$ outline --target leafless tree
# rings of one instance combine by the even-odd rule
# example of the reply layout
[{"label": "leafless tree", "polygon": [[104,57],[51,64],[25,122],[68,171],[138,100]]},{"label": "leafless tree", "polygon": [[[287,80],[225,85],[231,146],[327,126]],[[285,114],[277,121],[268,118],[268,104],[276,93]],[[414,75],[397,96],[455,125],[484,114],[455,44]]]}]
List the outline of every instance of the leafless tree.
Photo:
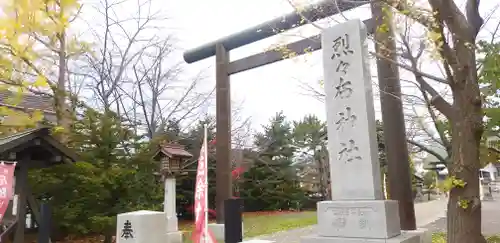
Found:
[{"label": "leafless tree", "polygon": [[[87,92],[87,99],[93,106],[103,110],[116,112],[119,116],[135,125],[137,134],[145,134],[148,138],[152,138],[165,127],[168,121],[182,122],[189,119],[196,119],[207,105],[211,92],[199,92],[198,85],[203,78],[200,73],[194,77],[186,77],[179,62],[173,56],[177,50],[174,37],[166,33],[170,31],[163,27],[168,19],[161,15],[161,11],[154,8],[151,0],[102,0],[93,8],[98,16],[93,15],[90,24],[90,30],[95,40],[96,51],[87,55],[86,61],[88,65],[82,68],[78,74],[85,77],[84,85]],[[126,12],[132,8],[132,13],[129,17]]]},{"label": "leafless tree", "polygon": [[[87,56],[88,65],[86,73],[81,73],[91,80],[86,85],[92,92],[93,101],[104,109],[109,110],[117,106],[116,93],[119,87],[123,84],[130,74],[132,67],[149,48],[161,42],[161,38],[157,35],[161,21],[166,20],[157,12],[153,12],[150,1],[138,1],[136,5],[131,5],[132,1],[124,1],[102,0],[96,6],[92,6],[98,16],[92,16],[92,20],[89,24],[90,30],[93,35],[95,42],[94,44],[97,50]],[[137,12],[132,17],[125,17],[123,10],[128,8],[135,7]]]},{"label": "leafless tree", "polygon": [[[200,93],[196,90],[198,82],[203,78],[199,76],[187,82],[181,79],[180,75],[182,71],[180,64],[168,64],[169,57],[172,53],[173,49],[168,39],[163,42],[154,46],[151,53],[146,53],[132,66],[133,74],[132,80],[128,81],[132,84],[118,88],[122,91],[115,94],[119,101],[120,105],[117,109],[121,108],[122,112],[129,120],[133,120],[143,124],[149,138],[153,138],[158,132],[162,132],[169,121],[181,122],[185,120],[196,119],[208,104],[207,102],[213,92],[205,93]],[[128,100],[132,103],[128,106],[124,103]],[[119,98],[119,96],[125,97],[127,99]]]}]

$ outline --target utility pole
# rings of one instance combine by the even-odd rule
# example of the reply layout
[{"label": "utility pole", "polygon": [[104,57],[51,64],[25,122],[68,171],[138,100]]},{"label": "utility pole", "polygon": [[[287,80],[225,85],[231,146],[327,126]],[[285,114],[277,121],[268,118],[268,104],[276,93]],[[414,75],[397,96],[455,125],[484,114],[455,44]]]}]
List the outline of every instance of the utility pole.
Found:
[{"label": "utility pole", "polygon": [[[398,67],[395,63],[397,62],[396,45],[392,21],[392,16],[388,6],[379,1],[372,1],[371,6],[372,16],[375,22],[375,45],[376,53],[382,57],[377,56],[377,66],[380,94],[385,145],[389,181],[390,199],[397,200],[399,204],[400,224],[402,230],[416,230],[416,223],[411,181],[409,155],[407,145],[404,116],[401,95],[401,90]],[[383,26],[384,31],[380,31],[380,26]]]}]

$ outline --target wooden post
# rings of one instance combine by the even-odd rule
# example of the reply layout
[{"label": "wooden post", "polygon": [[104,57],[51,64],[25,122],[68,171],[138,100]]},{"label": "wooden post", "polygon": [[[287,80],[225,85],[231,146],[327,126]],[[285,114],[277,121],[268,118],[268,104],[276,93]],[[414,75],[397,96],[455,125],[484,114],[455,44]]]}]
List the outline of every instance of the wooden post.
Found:
[{"label": "wooden post", "polygon": [[228,71],[229,61],[229,53],[222,44],[217,44],[216,47],[216,215],[217,223],[224,223],[224,201],[230,198],[232,193],[231,162],[231,111],[230,88],[230,80]]},{"label": "wooden post", "polygon": [[[393,63],[397,63],[395,37],[393,33],[391,16],[385,13],[382,8],[383,3],[377,2],[372,2],[371,7],[372,15],[375,20],[375,44],[376,52],[386,58],[377,58],[377,66],[379,83],[385,146],[389,181],[390,199],[399,201],[399,210],[401,230],[416,230],[416,224],[411,181],[409,155],[407,146],[405,124],[402,103],[402,99],[398,66]],[[387,31],[379,31],[378,27],[384,25]]]},{"label": "wooden post", "polygon": [[28,169],[27,165],[30,161],[23,161],[20,163],[18,163],[19,168],[16,174],[16,186],[15,190],[18,195],[18,199],[17,212],[16,216],[17,218],[17,223],[14,240],[14,243],[24,243],[24,238],[25,230],[27,198],[26,185],[28,183],[27,179],[28,173]]},{"label": "wooden post", "polygon": [[50,243],[51,224],[51,220],[52,216],[50,205],[46,203],[42,203],[40,207],[41,217],[41,219],[38,224],[39,224],[38,239],[37,243]]},{"label": "wooden post", "polygon": [[[31,221],[34,222],[34,221],[38,224],[43,221],[41,211],[40,213],[39,208],[41,208],[41,206],[39,206],[35,198],[32,193],[31,188],[29,184],[26,184],[25,189],[27,197],[27,202],[28,206],[31,210],[32,216],[32,220],[33,218],[35,219]],[[48,242],[51,243],[51,241],[50,236]]]},{"label": "wooden post", "polygon": [[224,225],[224,235],[225,233],[224,239],[225,243],[237,243],[242,242],[243,238],[242,223],[243,223],[242,219],[242,215],[243,199],[229,199],[225,201],[225,215],[227,215],[226,221]]}]

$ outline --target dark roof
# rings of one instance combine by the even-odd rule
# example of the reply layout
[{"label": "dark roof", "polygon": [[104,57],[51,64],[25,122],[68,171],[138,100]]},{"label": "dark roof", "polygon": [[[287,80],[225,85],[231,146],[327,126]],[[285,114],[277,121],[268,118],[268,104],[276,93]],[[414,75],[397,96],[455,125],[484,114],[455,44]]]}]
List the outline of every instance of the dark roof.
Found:
[{"label": "dark roof", "polygon": [[423,177],[419,175],[415,174],[412,175],[418,180],[421,181],[423,181]]},{"label": "dark roof", "polygon": [[0,90],[0,105],[9,106],[20,108],[41,110],[47,112],[51,112],[55,113],[53,101],[52,97],[40,95],[29,93],[22,94],[19,104],[13,104],[8,100],[16,98],[17,94],[11,91],[7,90]]},{"label": "dark roof", "polygon": [[165,144],[160,145],[160,151],[164,154],[170,158],[173,156],[177,156],[189,158],[193,157],[194,156],[187,151],[186,151],[182,145],[178,144],[165,143]]},{"label": "dark roof", "polygon": [[72,149],[68,148],[62,144],[50,135],[50,129],[47,127],[40,127],[42,128],[31,129],[13,134],[5,137],[0,138],[0,155],[4,155],[3,157],[8,157],[5,155],[29,142],[35,139],[40,139],[50,145],[56,150],[63,156],[73,162],[75,162],[78,160],[78,156]]}]

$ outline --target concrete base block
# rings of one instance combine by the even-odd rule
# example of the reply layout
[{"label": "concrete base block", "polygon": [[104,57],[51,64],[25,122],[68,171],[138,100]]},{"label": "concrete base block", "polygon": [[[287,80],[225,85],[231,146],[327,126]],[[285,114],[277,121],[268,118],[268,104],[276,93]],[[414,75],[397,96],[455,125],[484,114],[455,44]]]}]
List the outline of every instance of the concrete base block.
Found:
[{"label": "concrete base block", "polygon": [[420,243],[420,237],[413,234],[409,234],[405,232],[402,232],[401,235],[387,239],[352,238],[342,237],[334,237],[314,236],[310,236],[302,237],[300,242],[303,243]]},{"label": "concrete base block", "polygon": [[401,231],[404,233],[409,235],[413,235],[417,236],[420,240],[418,241],[421,243],[432,243],[432,233],[430,230],[423,228],[418,228],[418,229],[410,231]]},{"label": "concrete base block", "polygon": [[[208,224],[208,227],[209,229],[213,234],[217,241],[224,241],[225,235],[224,228],[224,224],[211,223],[213,224]],[[244,238],[244,226],[242,222],[242,228],[243,230],[242,235]]]},{"label": "concrete base block", "polygon": [[166,217],[166,232],[177,232],[178,230],[178,221],[177,217],[173,216],[175,217]]},{"label": "concrete base block", "polygon": [[208,229],[212,232],[214,236],[217,241],[224,241],[225,236],[224,231],[224,224],[211,223],[213,224],[208,224]]},{"label": "concrete base block", "polygon": [[399,215],[398,202],[393,200],[369,200],[349,201],[339,200],[337,201],[322,201],[317,204],[318,224],[318,235],[326,237],[369,238],[388,239],[401,234]]},{"label": "concrete base block", "polygon": [[166,238],[165,243],[182,243],[183,241],[182,235],[183,237],[183,235],[181,231],[176,231],[178,232],[172,232],[166,233]]}]

